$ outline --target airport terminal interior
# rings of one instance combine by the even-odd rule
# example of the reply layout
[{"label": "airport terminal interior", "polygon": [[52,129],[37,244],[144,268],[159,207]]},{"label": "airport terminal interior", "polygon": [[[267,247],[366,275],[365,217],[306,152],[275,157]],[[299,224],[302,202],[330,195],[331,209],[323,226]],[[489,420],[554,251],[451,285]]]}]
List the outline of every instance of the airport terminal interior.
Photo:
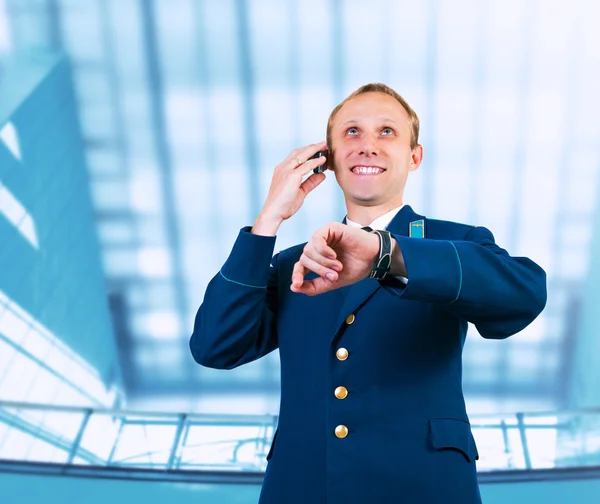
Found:
[{"label": "airport terminal interior", "polygon": [[[600,7],[590,0],[213,0],[0,0],[0,503],[241,503],[257,503],[281,404],[279,351],[229,371],[197,365],[188,349],[195,318],[209,282],[220,271],[242,227],[252,226],[266,199],[274,169],[294,148],[324,140],[328,115],[351,91],[368,82],[384,82],[398,91],[419,115],[424,156],[422,166],[409,176],[403,202],[427,217],[487,227],[510,255],[530,257],[547,271],[547,306],[531,325],[507,339],[485,339],[470,324],[463,352],[462,385],[478,453],[477,470],[483,503],[600,503],[600,127],[600,31],[596,28]],[[318,228],[346,217],[344,194],[330,175],[277,234],[276,252],[307,241]]]}]

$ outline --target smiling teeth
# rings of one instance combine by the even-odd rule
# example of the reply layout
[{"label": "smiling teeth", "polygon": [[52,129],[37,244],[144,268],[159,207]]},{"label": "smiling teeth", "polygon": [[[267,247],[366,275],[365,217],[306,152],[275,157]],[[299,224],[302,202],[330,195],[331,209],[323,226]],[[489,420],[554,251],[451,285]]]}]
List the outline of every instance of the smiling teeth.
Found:
[{"label": "smiling teeth", "polygon": [[384,171],[380,168],[374,167],[355,167],[353,171],[354,173],[361,174],[369,175],[370,174],[378,174],[383,172]]}]

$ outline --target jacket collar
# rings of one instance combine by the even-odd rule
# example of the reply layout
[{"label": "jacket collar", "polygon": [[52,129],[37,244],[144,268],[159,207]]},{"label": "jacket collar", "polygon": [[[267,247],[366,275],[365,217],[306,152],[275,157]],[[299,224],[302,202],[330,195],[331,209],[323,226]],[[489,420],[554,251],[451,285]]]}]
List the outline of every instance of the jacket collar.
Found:
[{"label": "jacket collar", "polygon": [[[425,217],[415,213],[410,205],[404,205],[397,213],[387,226],[386,230],[394,234],[398,234],[404,236],[409,236],[409,231],[410,223],[419,220],[425,220]],[[345,216],[342,222],[344,224],[348,223]]]}]

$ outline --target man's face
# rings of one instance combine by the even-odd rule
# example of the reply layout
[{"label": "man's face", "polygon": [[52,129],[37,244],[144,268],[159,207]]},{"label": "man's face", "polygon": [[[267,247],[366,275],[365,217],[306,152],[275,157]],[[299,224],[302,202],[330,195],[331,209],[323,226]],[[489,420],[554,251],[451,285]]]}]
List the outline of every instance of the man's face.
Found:
[{"label": "man's face", "polygon": [[399,102],[391,96],[377,92],[368,92],[360,95],[346,102],[333,119],[331,131],[331,143],[330,147],[333,152],[333,164],[336,178],[345,195],[347,202],[362,206],[376,206],[381,205],[393,207],[401,205],[405,185],[409,171],[417,169],[421,160],[422,150],[420,146],[411,150],[411,131],[408,114]]}]

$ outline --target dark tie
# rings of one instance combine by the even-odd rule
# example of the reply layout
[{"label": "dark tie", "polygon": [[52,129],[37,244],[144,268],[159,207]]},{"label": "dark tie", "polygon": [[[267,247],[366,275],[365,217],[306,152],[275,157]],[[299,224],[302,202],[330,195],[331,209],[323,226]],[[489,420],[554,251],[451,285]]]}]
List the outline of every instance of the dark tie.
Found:
[{"label": "dark tie", "polygon": [[373,231],[373,229],[371,227],[367,226],[360,228],[364,230],[366,231],[369,232]]}]

